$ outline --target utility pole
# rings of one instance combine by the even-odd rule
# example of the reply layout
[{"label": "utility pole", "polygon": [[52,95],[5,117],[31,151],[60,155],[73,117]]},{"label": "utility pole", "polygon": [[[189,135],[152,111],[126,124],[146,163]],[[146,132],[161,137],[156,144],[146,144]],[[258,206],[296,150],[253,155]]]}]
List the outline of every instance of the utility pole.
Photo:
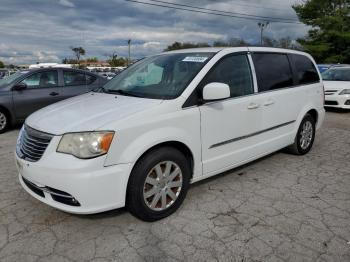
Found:
[{"label": "utility pole", "polygon": [[129,39],[128,42],[128,67],[130,65],[131,59],[131,39]]},{"label": "utility pole", "polygon": [[259,33],[261,33],[260,36],[260,41],[261,39],[260,43],[262,47],[263,45],[263,33],[264,29],[266,29],[269,24],[269,21],[264,21],[266,22],[259,22],[258,25],[259,27],[261,32]]}]

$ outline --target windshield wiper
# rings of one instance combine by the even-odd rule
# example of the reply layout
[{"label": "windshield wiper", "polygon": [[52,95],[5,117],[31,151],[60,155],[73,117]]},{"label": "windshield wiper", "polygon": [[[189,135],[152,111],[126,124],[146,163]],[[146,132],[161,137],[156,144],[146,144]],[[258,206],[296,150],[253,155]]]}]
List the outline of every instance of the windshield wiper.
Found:
[{"label": "windshield wiper", "polygon": [[119,94],[122,95],[136,97],[143,97],[134,93],[119,89],[116,90],[103,90],[107,93]]},{"label": "windshield wiper", "polygon": [[98,87],[92,90],[94,92],[99,92],[106,93],[106,89],[103,87]]}]

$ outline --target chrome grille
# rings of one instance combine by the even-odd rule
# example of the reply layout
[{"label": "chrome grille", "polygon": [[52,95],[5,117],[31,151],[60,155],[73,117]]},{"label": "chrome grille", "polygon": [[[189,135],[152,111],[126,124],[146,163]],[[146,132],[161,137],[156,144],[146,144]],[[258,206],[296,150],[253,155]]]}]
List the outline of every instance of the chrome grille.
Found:
[{"label": "chrome grille", "polygon": [[338,91],[336,90],[325,90],[325,95],[332,95],[336,93]]},{"label": "chrome grille", "polygon": [[16,152],[19,157],[28,161],[35,162],[40,160],[51,140],[53,135],[42,132],[34,129],[26,125],[24,125],[20,132],[19,137],[17,143]]}]

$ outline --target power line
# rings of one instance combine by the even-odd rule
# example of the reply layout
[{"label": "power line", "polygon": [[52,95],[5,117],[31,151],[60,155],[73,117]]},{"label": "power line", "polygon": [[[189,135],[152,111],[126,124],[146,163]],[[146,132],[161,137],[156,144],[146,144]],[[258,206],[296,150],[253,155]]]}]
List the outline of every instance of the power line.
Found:
[{"label": "power line", "polygon": [[[237,18],[259,21],[263,18],[259,16],[254,16],[252,15],[248,17],[249,16],[236,15],[232,15],[223,13],[219,13],[219,11],[208,11],[194,10],[195,8],[194,6],[193,9],[189,9],[184,7],[171,6],[167,5],[152,3],[144,2],[136,0],[124,0],[124,1],[136,3],[146,5],[154,6],[163,7],[171,9],[174,9],[186,11],[197,13],[208,14],[226,17]],[[295,21],[285,21],[277,18],[271,17],[264,17],[264,19],[269,19],[270,22],[280,23],[293,24],[298,24],[302,25],[303,23]]]},{"label": "power line", "polygon": [[[280,10],[285,11],[289,9],[287,8],[279,8],[268,6],[262,6],[247,4],[242,1],[236,1],[232,0],[232,4],[234,4],[240,6],[244,6],[248,7],[259,8],[275,10]],[[274,4],[275,6],[286,7],[286,5],[281,5],[280,3],[276,3]],[[244,4],[241,3],[243,2],[244,3]]]},{"label": "power line", "polygon": [[[249,17],[258,17],[262,19],[271,18],[269,17],[264,16],[260,16],[249,14],[236,12],[232,12],[214,9],[204,8],[201,7],[184,4],[181,4],[164,1],[158,0],[149,0],[147,1],[154,2],[162,3],[164,4],[177,6],[186,7],[194,9],[198,9],[203,10],[215,12],[225,13],[228,14],[241,15]],[[298,21],[294,19],[282,18],[274,18],[277,19],[281,20],[292,21],[296,22]],[[262,7],[260,8],[265,8],[263,7]],[[266,7],[265,9],[267,9]]]}]

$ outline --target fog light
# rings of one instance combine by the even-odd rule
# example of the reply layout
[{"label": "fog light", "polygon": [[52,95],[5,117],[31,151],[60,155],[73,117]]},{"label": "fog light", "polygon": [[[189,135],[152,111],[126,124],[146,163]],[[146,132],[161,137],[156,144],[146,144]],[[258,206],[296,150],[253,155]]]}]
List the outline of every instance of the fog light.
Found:
[{"label": "fog light", "polygon": [[350,100],[347,100],[345,103],[345,105],[350,105]]}]

